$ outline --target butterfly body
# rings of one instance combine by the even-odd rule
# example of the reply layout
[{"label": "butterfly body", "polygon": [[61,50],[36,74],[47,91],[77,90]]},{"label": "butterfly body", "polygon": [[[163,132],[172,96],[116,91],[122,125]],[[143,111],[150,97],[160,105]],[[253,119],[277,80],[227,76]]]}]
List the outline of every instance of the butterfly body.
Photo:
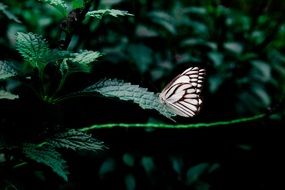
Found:
[{"label": "butterfly body", "polygon": [[197,67],[190,67],[182,73],[174,78],[162,91],[159,95],[160,102],[166,105],[169,110],[180,116],[187,117],[191,117],[195,115],[199,112],[202,102],[200,95],[203,81],[205,73],[205,70]]}]

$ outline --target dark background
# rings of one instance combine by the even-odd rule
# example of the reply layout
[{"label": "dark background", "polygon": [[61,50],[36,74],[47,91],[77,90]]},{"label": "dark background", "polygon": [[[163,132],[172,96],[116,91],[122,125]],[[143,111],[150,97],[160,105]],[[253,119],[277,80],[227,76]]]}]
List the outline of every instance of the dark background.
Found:
[{"label": "dark background", "polygon": [[[137,84],[159,93],[170,80],[190,66],[198,66],[206,69],[207,74],[202,94],[203,98],[203,106],[201,112],[193,118],[176,118],[178,124],[223,121],[267,113],[266,117],[252,122],[208,128],[186,129],[155,129],[117,128],[92,130],[92,135],[105,143],[108,149],[97,153],[62,151],[69,167],[69,181],[65,182],[47,167],[40,165],[28,165],[16,170],[0,169],[0,177],[12,183],[19,189],[124,189],[128,190],[141,189],[191,189],[195,190],[248,189],[254,190],[277,189],[284,187],[282,173],[284,172],[283,143],[285,60],[284,50],[285,46],[285,29],[284,16],[285,4],[281,1],[262,0],[222,1],[214,0],[198,1],[192,0],[188,1],[109,0],[107,1],[93,1],[92,8],[112,8],[130,11],[134,17],[105,17],[99,22],[88,18],[77,28],[69,46],[69,50],[87,49],[101,52],[105,54],[94,66],[93,72],[85,75],[77,74],[70,78],[64,89],[66,93],[82,89],[102,78],[117,78]],[[15,141],[42,133],[51,133],[49,126],[59,125],[65,128],[83,128],[94,124],[111,123],[145,123],[150,122],[173,123],[154,111],[144,110],[132,103],[101,97],[81,97],[68,100],[56,105],[50,105],[37,100],[31,92],[23,91],[23,97],[16,101],[8,101],[0,100],[0,113],[2,122],[12,122],[18,131],[8,131],[14,135]],[[57,48],[59,24],[64,18],[54,9],[37,1],[28,0],[22,1],[11,0],[3,2],[13,14],[17,16],[22,23],[16,22],[0,12],[0,60],[12,60],[20,62],[21,58],[15,49],[15,33],[19,31],[38,33],[45,37],[53,48]],[[67,1],[73,3],[77,1]]]}]

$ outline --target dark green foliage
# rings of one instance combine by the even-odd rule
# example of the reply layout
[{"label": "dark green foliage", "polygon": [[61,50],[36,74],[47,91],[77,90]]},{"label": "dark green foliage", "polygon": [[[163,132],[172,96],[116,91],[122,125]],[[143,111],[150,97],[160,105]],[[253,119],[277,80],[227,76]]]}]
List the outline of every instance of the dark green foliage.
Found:
[{"label": "dark green foliage", "polygon": [[[139,0],[135,1],[123,0],[92,1],[88,0],[8,0],[4,0],[0,5],[0,147],[0,189],[56,189],[64,190],[69,189],[154,189],[233,190],[248,189],[253,190],[280,189],[283,184],[282,171],[283,129],[284,122],[285,42],[284,3],[280,1],[211,0],[201,1],[192,0],[164,1]],[[206,81],[202,92],[203,106],[198,116],[190,119],[177,117],[174,125],[170,120],[146,109],[154,110],[169,118],[175,116],[159,102],[156,92],[160,92],[166,84],[182,71],[191,66],[206,68]],[[123,100],[130,102],[115,101],[113,97]],[[96,139],[102,139],[105,143],[100,142]]]},{"label": "dark green foliage", "polygon": [[60,176],[61,176],[66,182],[68,178],[67,177],[68,173],[67,169],[66,162],[62,157],[60,153],[55,150],[52,146],[48,146],[44,145],[43,146],[39,146],[32,144],[24,144],[23,148],[23,152],[26,156],[27,157],[39,163],[45,164],[46,165],[52,168],[52,170]]},{"label": "dark green foliage", "polygon": [[99,141],[87,134],[78,130],[71,129],[66,132],[56,134],[55,136],[48,139],[47,142],[50,145],[57,148],[65,148],[75,150],[73,151],[79,150],[83,150],[96,152],[101,150],[104,149],[104,145]]},{"label": "dark green foliage", "polygon": [[0,12],[1,12],[5,15],[6,15],[8,19],[9,17],[9,19],[14,21],[18,23],[21,23],[21,21],[11,12],[7,9],[7,5],[6,5],[2,3],[0,3]]},{"label": "dark green foliage", "polygon": [[137,104],[144,109],[154,109],[158,111],[163,115],[169,118],[173,116],[175,116],[175,114],[169,111],[168,110],[165,105],[160,103],[157,94],[150,92],[145,88],[142,88],[137,85],[133,85],[130,83],[126,83],[126,82],[114,79],[107,79],[97,82],[97,83],[86,88],[81,92],[83,93],[87,93],[98,92],[103,95],[107,97],[116,97],[122,100],[126,100],[126,101],[130,100]]},{"label": "dark green foliage", "polygon": [[0,80],[3,80],[17,75],[17,71],[13,68],[12,63],[10,63],[6,61],[0,61]]}]

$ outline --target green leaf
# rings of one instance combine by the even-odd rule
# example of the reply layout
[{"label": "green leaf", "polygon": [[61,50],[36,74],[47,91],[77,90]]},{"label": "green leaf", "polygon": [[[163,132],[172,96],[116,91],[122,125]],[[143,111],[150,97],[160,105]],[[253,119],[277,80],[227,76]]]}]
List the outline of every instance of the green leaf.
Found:
[{"label": "green leaf", "polygon": [[175,35],[177,33],[176,28],[175,19],[170,15],[164,12],[160,11],[154,11],[150,13],[149,14],[150,19],[151,17],[152,22],[153,22],[161,26],[162,27],[171,34]]},{"label": "green leaf", "polygon": [[125,176],[125,180],[126,190],[135,190],[136,188],[136,182],[135,178],[133,174],[129,174]]},{"label": "green leaf", "polygon": [[0,99],[7,99],[12,100],[20,98],[19,97],[18,95],[15,95],[7,91],[1,90],[0,91]]},{"label": "green leaf", "polygon": [[69,130],[69,131],[57,134],[53,137],[48,140],[47,142],[52,146],[59,148],[65,148],[75,150],[86,150],[96,152],[99,150],[102,150],[104,147],[103,143],[97,140],[90,135],[87,134],[78,130],[73,129]]},{"label": "green leaf", "polygon": [[50,59],[51,54],[51,50],[49,48],[46,40],[42,38],[42,36],[31,33],[26,33],[18,32],[16,36],[16,47],[19,52],[24,58],[27,63],[34,68],[37,68],[42,69],[46,66]]},{"label": "green leaf", "polygon": [[82,8],[84,7],[84,0],[72,0],[72,7],[73,9]]},{"label": "green leaf", "polygon": [[258,81],[267,82],[273,79],[272,78],[271,72],[272,68],[269,63],[261,60],[251,60],[250,63],[252,64],[253,68],[251,72],[252,79],[253,78],[254,78]]},{"label": "green leaf", "polygon": [[102,163],[100,168],[98,172],[98,174],[100,177],[104,177],[107,174],[111,172],[115,169],[116,165],[115,160],[113,158],[109,158],[107,159]]},{"label": "green leaf", "polygon": [[151,63],[153,62],[152,57],[152,50],[148,47],[144,45],[140,44],[131,44],[128,48],[127,50],[129,55],[133,60],[136,64],[140,71],[143,73],[147,71]]},{"label": "green leaf", "polygon": [[128,13],[128,11],[125,11],[113,9],[103,9],[99,10],[91,11],[87,12],[86,16],[90,17],[94,17],[98,19],[98,20],[102,19],[103,16],[109,15],[114,17],[123,16],[135,16],[132,14]]},{"label": "green leaf", "polygon": [[0,12],[2,12],[7,18],[8,16],[8,19],[12,20],[18,23],[21,23],[21,21],[12,13],[8,10],[7,9],[7,5],[6,5],[2,3],[0,3]]},{"label": "green leaf", "polygon": [[148,156],[144,156],[143,158],[142,156],[141,163],[141,164],[146,172],[147,173],[149,174],[154,171],[155,167],[155,164],[153,158]]},{"label": "green leaf", "polygon": [[129,154],[130,153],[126,153],[122,156],[124,157],[122,158],[125,164],[130,167],[133,167],[135,163],[135,159],[134,159],[133,155]]},{"label": "green leaf", "polygon": [[68,173],[66,163],[66,162],[62,157],[60,153],[56,151],[53,147],[49,146],[45,146],[45,145],[40,147],[36,145],[32,144],[25,144],[23,147],[23,152],[26,156],[27,157],[39,163],[41,163],[51,167],[54,172],[61,177],[66,181],[69,179],[67,177]]},{"label": "green leaf", "polygon": [[62,74],[64,74],[68,72],[70,73],[81,72],[87,72],[85,73],[91,72],[92,67],[91,63],[96,61],[101,55],[98,51],[94,51],[83,50],[78,53],[75,53],[71,54],[75,57],[71,58],[64,59],[60,66],[60,70]]},{"label": "green leaf", "polygon": [[188,7],[183,9],[183,13],[187,13],[199,15],[206,15],[207,13],[207,9],[203,7],[198,7],[190,6],[192,7]]},{"label": "green leaf", "polygon": [[209,165],[208,163],[202,163],[197,165],[196,165],[190,168],[187,172],[187,184],[190,185],[197,181],[204,172],[205,172]]},{"label": "green leaf", "polygon": [[158,96],[158,95],[153,92],[148,91],[146,88],[142,88],[137,85],[132,85],[131,83],[127,83],[123,81],[115,79],[108,79],[106,80],[102,80],[93,85],[90,86],[86,88],[82,91],[80,92],[86,93],[97,92],[107,97],[116,97],[122,100],[128,101],[132,101],[140,106],[141,108],[146,109],[153,109],[157,110],[161,114],[169,118],[176,115],[174,113],[170,112],[164,104],[160,103]]},{"label": "green leaf", "polygon": [[224,48],[233,53],[239,55],[241,54],[244,48],[241,43],[237,42],[227,42],[223,44],[224,46]]},{"label": "green leaf", "polygon": [[57,9],[63,16],[67,16],[67,7],[66,3],[62,0],[38,0],[40,1],[48,4]]},{"label": "green leaf", "polygon": [[6,79],[17,75],[17,72],[12,65],[13,64],[6,61],[0,61],[0,80]]}]

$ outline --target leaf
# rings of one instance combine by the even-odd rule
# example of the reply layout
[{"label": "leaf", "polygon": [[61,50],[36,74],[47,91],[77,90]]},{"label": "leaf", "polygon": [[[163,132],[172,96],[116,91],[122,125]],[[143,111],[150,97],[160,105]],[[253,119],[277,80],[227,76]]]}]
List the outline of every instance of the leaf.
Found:
[{"label": "leaf", "polygon": [[123,16],[135,16],[132,14],[128,13],[128,11],[125,11],[113,9],[101,9],[99,10],[91,11],[87,12],[86,16],[90,17],[94,17],[98,19],[98,20],[102,19],[103,16],[109,15],[114,17]]},{"label": "leaf", "polygon": [[97,92],[107,97],[116,97],[122,100],[128,101],[130,100],[139,105],[141,108],[146,109],[154,109],[156,110],[168,118],[170,118],[175,115],[175,114],[169,111],[165,105],[160,103],[158,96],[152,92],[148,91],[146,88],[142,88],[137,85],[132,85],[131,83],[127,83],[123,81],[115,79],[106,79],[98,82],[93,85],[89,86],[79,93],[86,93]]},{"label": "leaf", "polygon": [[72,0],[72,9],[83,8],[84,6],[84,0]]},{"label": "leaf", "polygon": [[68,173],[66,163],[66,161],[62,158],[60,153],[56,151],[53,147],[49,146],[42,146],[40,147],[36,145],[32,144],[25,144],[23,147],[23,153],[29,158],[39,163],[41,163],[48,166],[52,168],[52,170],[66,181],[69,179],[67,177]]},{"label": "leaf", "polygon": [[100,177],[104,177],[107,174],[111,172],[115,169],[116,164],[114,159],[113,158],[109,158],[107,159],[102,163],[100,168],[98,172],[98,174]]},{"label": "leaf", "polygon": [[141,164],[146,172],[147,173],[149,174],[154,171],[155,167],[155,164],[153,158],[148,156],[144,156],[143,158],[142,156],[141,163]]},{"label": "leaf", "polygon": [[199,15],[206,15],[207,13],[207,9],[203,7],[198,7],[190,6],[192,7],[188,7],[183,9],[183,13],[187,13]]},{"label": "leaf", "polygon": [[42,69],[46,66],[49,60],[51,55],[51,51],[49,48],[46,40],[42,38],[42,36],[31,33],[26,33],[18,32],[16,35],[16,47],[19,52],[24,58],[26,62],[30,64],[33,68],[37,68]]},{"label": "leaf", "polygon": [[15,95],[7,91],[1,90],[0,91],[0,99],[7,99],[12,100],[20,98],[19,97],[18,95]]},{"label": "leaf", "polygon": [[6,61],[0,61],[0,80],[6,79],[17,75],[17,71],[13,68],[12,63],[10,63]]},{"label": "leaf", "polygon": [[250,63],[252,64],[253,68],[251,72],[251,76],[257,80],[258,81],[267,82],[271,80],[272,80],[271,72],[272,68],[269,63],[266,62],[261,60],[251,60]]},{"label": "leaf", "polygon": [[188,170],[186,176],[187,174],[187,184],[190,185],[196,182],[204,172],[205,172],[209,165],[208,163],[203,163],[196,165],[192,167],[189,169]]},{"label": "leaf", "polygon": [[171,34],[173,34],[173,35],[177,33],[176,29],[175,20],[172,16],[164,12],[160,11],[154,11],[150,13],[149,16],[153,22],[161,26],[167,31]]},{"label": "leaf", "polygon": [[136,182],[135,178],[133,174],[129,174],[125,176],[125,180],[126,190],[135,190],[136,188]]},{"label": "leaf", "polygon": [[89,64],[97,60],[101,55],[98,51],[94,51],[83,50],[78,53],[75,53],[71,54],[75,57],[71,58],[64,59],[60,66],[60,70],[62,73],[63,74],[67,72],[71,73],[80,72],[87,72],[85,73],[91,72],[92,66],[93,65]]},{"label": "leaf", "polygon": [[241,43],[235,42],[227,42],[223,44],[224,46],[224,48],[233,53],[239,55],[241,54],[244,48],[243,47]]},{"label": "leaf", "polygon": [[90,135],[87,134],[78,130],[73,129],[69,130],[69,131],[57,134],[53,137],[48,140],[47,143],[52,146],[54,147],[61,148],[65,148],[75,150],[86,150],[96,152],[99,150],[102,150],[104,147],[103,143],[97,140]]},{"label": "leaf", "polygon": [[12,20],[18,23],[21,23],[21,21],[12,13],[8,10],[7,9],[7,5],[6,5],[2,3],[0,3],[0,12],[2,12],[6,17],[7,15],[8,19]]},{"label": "leaf", "polygon": [[48,4],[57,9],[63,16],[67,16],[67,7],[66,3],[62,0],[38,0],[40,1]]},{"label": "leaf", "polygon": [[133,167],[135,163],[135,159],[134,159],[133,155],[129,154],[130,153],[125,153],[122,158],[125,164],[130,167]]},{"label": "leaf", "polygon": [[151,63],[153,62],[152,57],[152,50],[148,47],[144,45],[140,44],[131,44],[128,48],[127,50],[129,55],[133,60],[136,64],[139,69],[139,71],[143,73],[147,71]]}]

